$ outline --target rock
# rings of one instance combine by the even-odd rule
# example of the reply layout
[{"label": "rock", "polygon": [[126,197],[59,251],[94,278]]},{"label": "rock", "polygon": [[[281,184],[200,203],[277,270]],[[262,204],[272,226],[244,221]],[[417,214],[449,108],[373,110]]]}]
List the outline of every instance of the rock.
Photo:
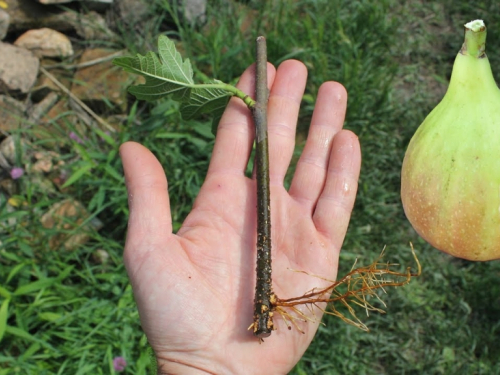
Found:
[{"label": "rock", "polygon": [[[40,74],[37,79],[35,84],[31,91],[31,98],[33,102],[40,102],[48,95],[52,92],[63,94],[62,90],[50,79],[44,74]],[[54,76],[59,82],[69,90],[71,86],[72,76],[73,74],[71,70],[54,68],[49,70],[50,74]],[[44,59],[40,62],[42,66],[53,65],[55,61]]]},{"label": "rock", "polygon": [[[87,9],[101,11],[105,11],[113,2],[113,0],[79,0],[78,2],[82,3],[85,8]],[[66,3],[75,2],[72,0],[38,0],[39,3],[47,5],[62,4]]]},{"label": "rock", "polygon": [[[84,244],[88,241],[90,231],[97,228],[91,223],[82,224],[88,219],[90,215],[83,205],[78,201],[71,199],[67,199],[53,204],[45,214],[41,217],[40,221],[45,228],[60,231],[49,238],[49,245],[50,249],[54,250],[62,246],[68,250],[72,250]],[[76,229],[74,234],[69,233],[72,229]]]},{"label": "rock", "polygon": [[10,16],[10,21],[9,32],[18,33],[31,29],[35,29],[45,27],[60,31],[69,31],[73,30],[73,26],[68,21],[68,16],[71,12],[63,9],[59,6],[55,5],[45,5],[33,0],[7,0],[8,6],[5,10]]},{"label": "rock", "polygon": [[37,77],[39,66],[39,59],[26,49],[14,46],[6,43],[0,42],[0,92],[11,91],[19,91],[22,93],[28,93],[33,86]]},{"label": "rock", "polygon": [[47,28],[42,28],[40,29],[33,29],[26,32],[19,37],[14,43],[14,45],[30,50],[34,54],[39,57],[45,56],[46,57],[71,57],[74,53],[70,40],[63,34],[57,31]]},{"label": "rock", "polygon": [[110,257],[109,253],[106,250],[102,249],[97,249],[96,251],[92,253],[92,257],[95,262],[101,264],[105,264],[109,261]]},{"label": "rock", "polygon": [[20,187],[18,183],[11,178],[6,178],[4,179],[0,179],[0,190],[4,192],[9,196],[11,196],[19,194],[19,191]]},{"label": "rock", "polygon": [[44,99],[32,107],[29,112],[29,122],[34,123],[38,123],[41,118],[57,103],[59,96],[54,92],[50,92]]},{"label": "rock", "polygon": [[14,165],[16,161],[16,148],[15,141],[13,136],[9,136],[3,140],[0,144],[0,152],[11,165]]},{"label": "rock", "polygon": [[204,23],[206,19],[206,14],[207,0],[178,0],[180,4],[182,11],[182,15],[188,23]]},{"label": "rock", "polygon": [[4,156],[7,161],[12,165],[16,165],[17,157],[22,155],[25,156],[27,145],[25,141],[16,137],[12,136],[7,136],[0,144],[0,154]]},{"label": "rock", "polygon": [[91,11],[87,13],[72,13],[70,22],[72,23],[78,35],[86,40],[104,40],[108,41],[113,40],[119,40],[118,36],[108,28],[106,21],[100,14],[94,11]]},{"label": "rock", "polygon": [[0,131],[5,133],[9,133],[15,129],[18,129],[24,120],[24,116],[25,108],[24,104],[17,100],[13,98],[4,95],[0,95]]},{"label": "rock", "polygon": [[124,22],[130,24],[134,24],[143,21],[149,14],[149,7],[148,3],[144,0],[118,0],[114,3],[116,4],[115,8],[120,17],[119,21]]},{"label": "rock", "polygon": [[33,159],[36,161],[28,168],[28,173],[39,174],[47,174],[53,172],[59,172],[60,168],[66,165],[60,154],[53,151],[43,150],[45,151],[37,151],[33,153]]},{"label": "rock", "polygon": [[55,185],[54,185],[50,179],[41,174],[28,174],[27,177],[31,186],[36,186],[37,188],[37,192],[38,192],[42,193],[42,197],[44,195],[55,195],[57,194],[57,190]]},{"label": "rock", "polygon": [[[135,78],[123,70],[113,65],[111,61],[105,61],[94,65],[78,69],[75,73],[71,92],[96,112],[102,114],[108,112],[122,112],[126,111],[127,99],[125,87]],[[115,51],[103,49],[89,49],[84,52],[79,63],[83,63],[104,57],[113,53]],[[113,108],[108,105],[111,104]]]},{"label": "rock", "polygon": [[10,17],[8,13],[2,9],[0,7],[0,40],[3,40],[7,34],[10,22]]},{"label": "rock", "polygon": [[80,0],[82,3],[84,8],[86,9],[95,11],[100,12],[104,12],[108,10],[112,5],[113,4],[113,0]]},{"label": "rock", "polygon": [[[12,167],[11,165],[3,155],[3,154],[0,153],[0,167],[4,169],[4,171],[10,171]],[[1,173],[0,175],[0,180],[1,178]],[[2,174],[4,174],[3,172]]]},{"label": "rock", "polygon": [[40,3],[45,4],[54,4],[69,3],[75,1],[80,1],[84,3],[90,3],[97,2],[102,3],[109,4],[113,3],[113,0],[36,0]]},{"label": "rock", "polygon": [[74,0],[39,0],[37,1],[43,4],[59,4],[72,2]]},{"label": "rock", "polygon": [[52,171],[53,169],[53,163],[51,158],[45,158],[47,159],[42,159],[38,160],[31,166],[30,173],[48,173]]}]

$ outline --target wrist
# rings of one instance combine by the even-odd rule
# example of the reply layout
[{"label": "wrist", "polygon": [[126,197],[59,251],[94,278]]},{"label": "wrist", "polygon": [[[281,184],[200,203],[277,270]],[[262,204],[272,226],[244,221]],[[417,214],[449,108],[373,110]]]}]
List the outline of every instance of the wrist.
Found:
[{"label": "wrist", "polygon": [[194,375],[203,375],[214,374],[203,369],[184,364],[171,362],[161,362],[163,363],[158,362],[157,369],[157,375],[181,375],[185,374]]},{"label": "wrist", "polygon": [[207,375],[222,374],[227,373],[220,369],[212,363],[207,363],[202,365],[194,362],[184,362],[176,360],[160,358],[157,358],[157,375]]}]

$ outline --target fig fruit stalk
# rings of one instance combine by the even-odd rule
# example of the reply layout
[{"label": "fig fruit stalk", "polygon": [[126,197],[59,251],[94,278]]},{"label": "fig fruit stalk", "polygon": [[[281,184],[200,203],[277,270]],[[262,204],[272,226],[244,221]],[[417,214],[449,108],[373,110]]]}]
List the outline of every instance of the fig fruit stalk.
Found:
[{"label": "fig fruit stalk", "polygon": [[475,20],[465,24],[465,41],[455,60],[448,89],[443,99],[431,112],[417,130],[410,142],[403,161],[401,195],[405,214],[418,234],[436,248],[457,257],[478,261],[485,261],[500,258],[500,91],[494,80],[489,61],[485,53],[486,27],[482,20]]}]

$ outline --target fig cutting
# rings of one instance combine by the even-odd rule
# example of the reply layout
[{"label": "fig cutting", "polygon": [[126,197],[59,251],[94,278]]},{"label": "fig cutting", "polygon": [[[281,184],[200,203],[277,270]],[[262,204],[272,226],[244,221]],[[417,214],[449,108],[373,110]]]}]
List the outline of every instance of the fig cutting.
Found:
[{"label": "fig cutting", "polygon": [[456,257],[477,261],[500,259],[500,91],[494,79],[488,58],[485,53],[486,27],[482,20],[475,20],[465,24],[465,41],[455,60],[448,89],[442,100],[431,112],[417,130],[410,142],[403,161],[401,195],[405,214],[419,235],[436,248]]}]

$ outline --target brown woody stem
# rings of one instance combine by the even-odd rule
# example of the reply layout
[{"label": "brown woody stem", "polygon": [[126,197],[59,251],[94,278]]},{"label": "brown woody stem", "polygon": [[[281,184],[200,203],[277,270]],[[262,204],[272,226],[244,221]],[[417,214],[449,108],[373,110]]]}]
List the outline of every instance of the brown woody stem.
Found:
[{"label": "brown woody stem", "polygon": [[267,75],[267,50],[265,37],[259,36],[256,41],[256,102],[252,112],[254,120],[256,133],[256,153],[255,157],[257,188],[257,246],[256,287],[254,303],[254,320],[253,327],[254,335],[261,339],[270,336],[273,329],[272,310],[272,300],[274,296],[272,291],[271,264],[271,230],[270,197],[269,156],[267,130],[267,108],[268,98]]}]

